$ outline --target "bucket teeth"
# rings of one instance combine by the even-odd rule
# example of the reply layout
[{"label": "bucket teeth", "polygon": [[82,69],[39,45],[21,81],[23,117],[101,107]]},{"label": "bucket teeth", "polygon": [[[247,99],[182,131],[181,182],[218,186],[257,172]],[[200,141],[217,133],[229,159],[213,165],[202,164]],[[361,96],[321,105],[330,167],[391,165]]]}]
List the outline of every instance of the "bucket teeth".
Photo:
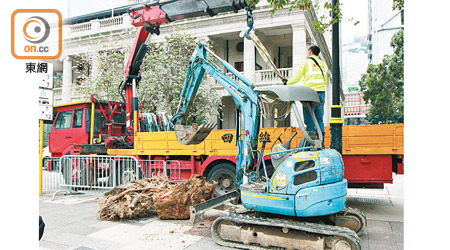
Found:
[{"label": "bucket teeth", "polygon": [[214,123],[206,123],[199,126],[196,124],[190,125],[192,126],[180,125],[176,125],[174,126],[177,139],[181,144],[186,145],[198,144],[204,141],[204,140],[214,128],[217,125]]}]

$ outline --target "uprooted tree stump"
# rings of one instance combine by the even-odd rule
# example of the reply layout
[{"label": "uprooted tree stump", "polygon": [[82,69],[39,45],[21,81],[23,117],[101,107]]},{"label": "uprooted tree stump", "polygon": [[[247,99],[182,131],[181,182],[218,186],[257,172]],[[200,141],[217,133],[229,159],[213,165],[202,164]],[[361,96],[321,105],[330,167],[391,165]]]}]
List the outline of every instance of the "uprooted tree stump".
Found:
[{"label": "uprooted tree stump", "polygon": [[155,176],[138,180],[134,180],[130,183],[117,186],[113,189],[105,193],[103,199],[99,204],[100,208],[98,214],[100,220],[120,220],[147,217],[157,212],[161,219],[189,219],[189,206],[197,204],[211,198],[216,184],[209,184],[203,176],[193,175],[189,180],[176,184],[170,183],[166,176]]},{"label": "uprooted tree stump", "polygon": [[154,208],[153,195],[158,192],[171,189],[174,185],[168,181],[167,177],[161,176],[154,176],[151,178],[146,178],[139,180],[134,180],[129,183],[120,185],[105,193],[103,200],[99,203],[100,208],[98,214],[100,220],[119,220],[146,217],[154,213]]},{"label": "uprooted tree stump", "polygon": [[189,208],[191,206],[205,201],[213,197],[213,191],[217,185],[217,181],[213,184],[207,182],[205,178],[194,174],[187,182],[183,182],[171,189],[159,192],[153,196],[154,206],[160,219],[189,219],[190,215]]}]

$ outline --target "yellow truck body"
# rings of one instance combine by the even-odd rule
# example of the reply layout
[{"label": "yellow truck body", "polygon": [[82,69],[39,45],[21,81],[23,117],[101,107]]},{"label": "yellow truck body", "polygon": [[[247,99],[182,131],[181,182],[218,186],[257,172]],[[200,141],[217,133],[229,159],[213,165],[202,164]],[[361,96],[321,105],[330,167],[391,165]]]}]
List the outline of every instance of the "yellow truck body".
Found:
[{"label": "yellow truck body", "polygon": [[[138,132],[135,138],[134,145],[134,149],[108,149],[108,155],[115,155],[195,155],[193,156],[204,155],[214,156],[223,155],[236,155],[235,134],[235,130],[231,129],[221,129],[219,130],[213,130],[207,138],[201,143],[197,145],[183,145],[178,142],[174,132]],[[403,155],[404,150],[403,146],[404,124],[384,124],[382,125],[365,125],[343,126],[342,133],[342,155]],[[286,128],[260,128],[258,148],[261,149],[262,141],[267,139],[266,150],[267,154],[274,141]],[[299,128],[287,128],[281,139],[284,142],[292,136],[296,129],[298,133],[291,143],[291,148],[298,147],[302,136],[301,132]],[[329,127],[325,127],[325,145],[329,146],[330,142],[330,136]]]}]

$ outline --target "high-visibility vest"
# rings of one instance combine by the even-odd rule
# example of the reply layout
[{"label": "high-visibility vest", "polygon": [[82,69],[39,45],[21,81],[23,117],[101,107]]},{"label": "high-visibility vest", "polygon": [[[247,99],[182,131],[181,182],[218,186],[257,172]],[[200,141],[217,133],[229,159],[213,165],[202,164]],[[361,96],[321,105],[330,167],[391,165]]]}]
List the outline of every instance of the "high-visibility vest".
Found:
[{"label": "high-visibility vest", "polygon": [[[292,78],[286,83],[289,85],[300,85],[309,87],[317,91],[325,91],[327,82],[327,78],[328,70],[325,63],[316,56],[312,56],[319,63],[319,67],[312,59],[303,60],[300,64],[298,69],[293,78]],[[321,74],[323,70],[323,75]]]}]

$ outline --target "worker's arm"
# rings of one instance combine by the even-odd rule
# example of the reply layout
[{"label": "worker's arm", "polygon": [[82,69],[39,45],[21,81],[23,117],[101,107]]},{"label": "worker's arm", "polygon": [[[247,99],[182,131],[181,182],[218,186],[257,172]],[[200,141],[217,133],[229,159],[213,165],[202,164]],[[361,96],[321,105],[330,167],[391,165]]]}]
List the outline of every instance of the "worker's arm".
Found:
[{"label": "worker's arm", "polygon": [[290,79],[287,83],[287,85],[293,85],[297,83],[301,80],[301,77],[305,75],[307,68],[306,60],[303,60],[300,64],[298,69],[293,78]]}]

